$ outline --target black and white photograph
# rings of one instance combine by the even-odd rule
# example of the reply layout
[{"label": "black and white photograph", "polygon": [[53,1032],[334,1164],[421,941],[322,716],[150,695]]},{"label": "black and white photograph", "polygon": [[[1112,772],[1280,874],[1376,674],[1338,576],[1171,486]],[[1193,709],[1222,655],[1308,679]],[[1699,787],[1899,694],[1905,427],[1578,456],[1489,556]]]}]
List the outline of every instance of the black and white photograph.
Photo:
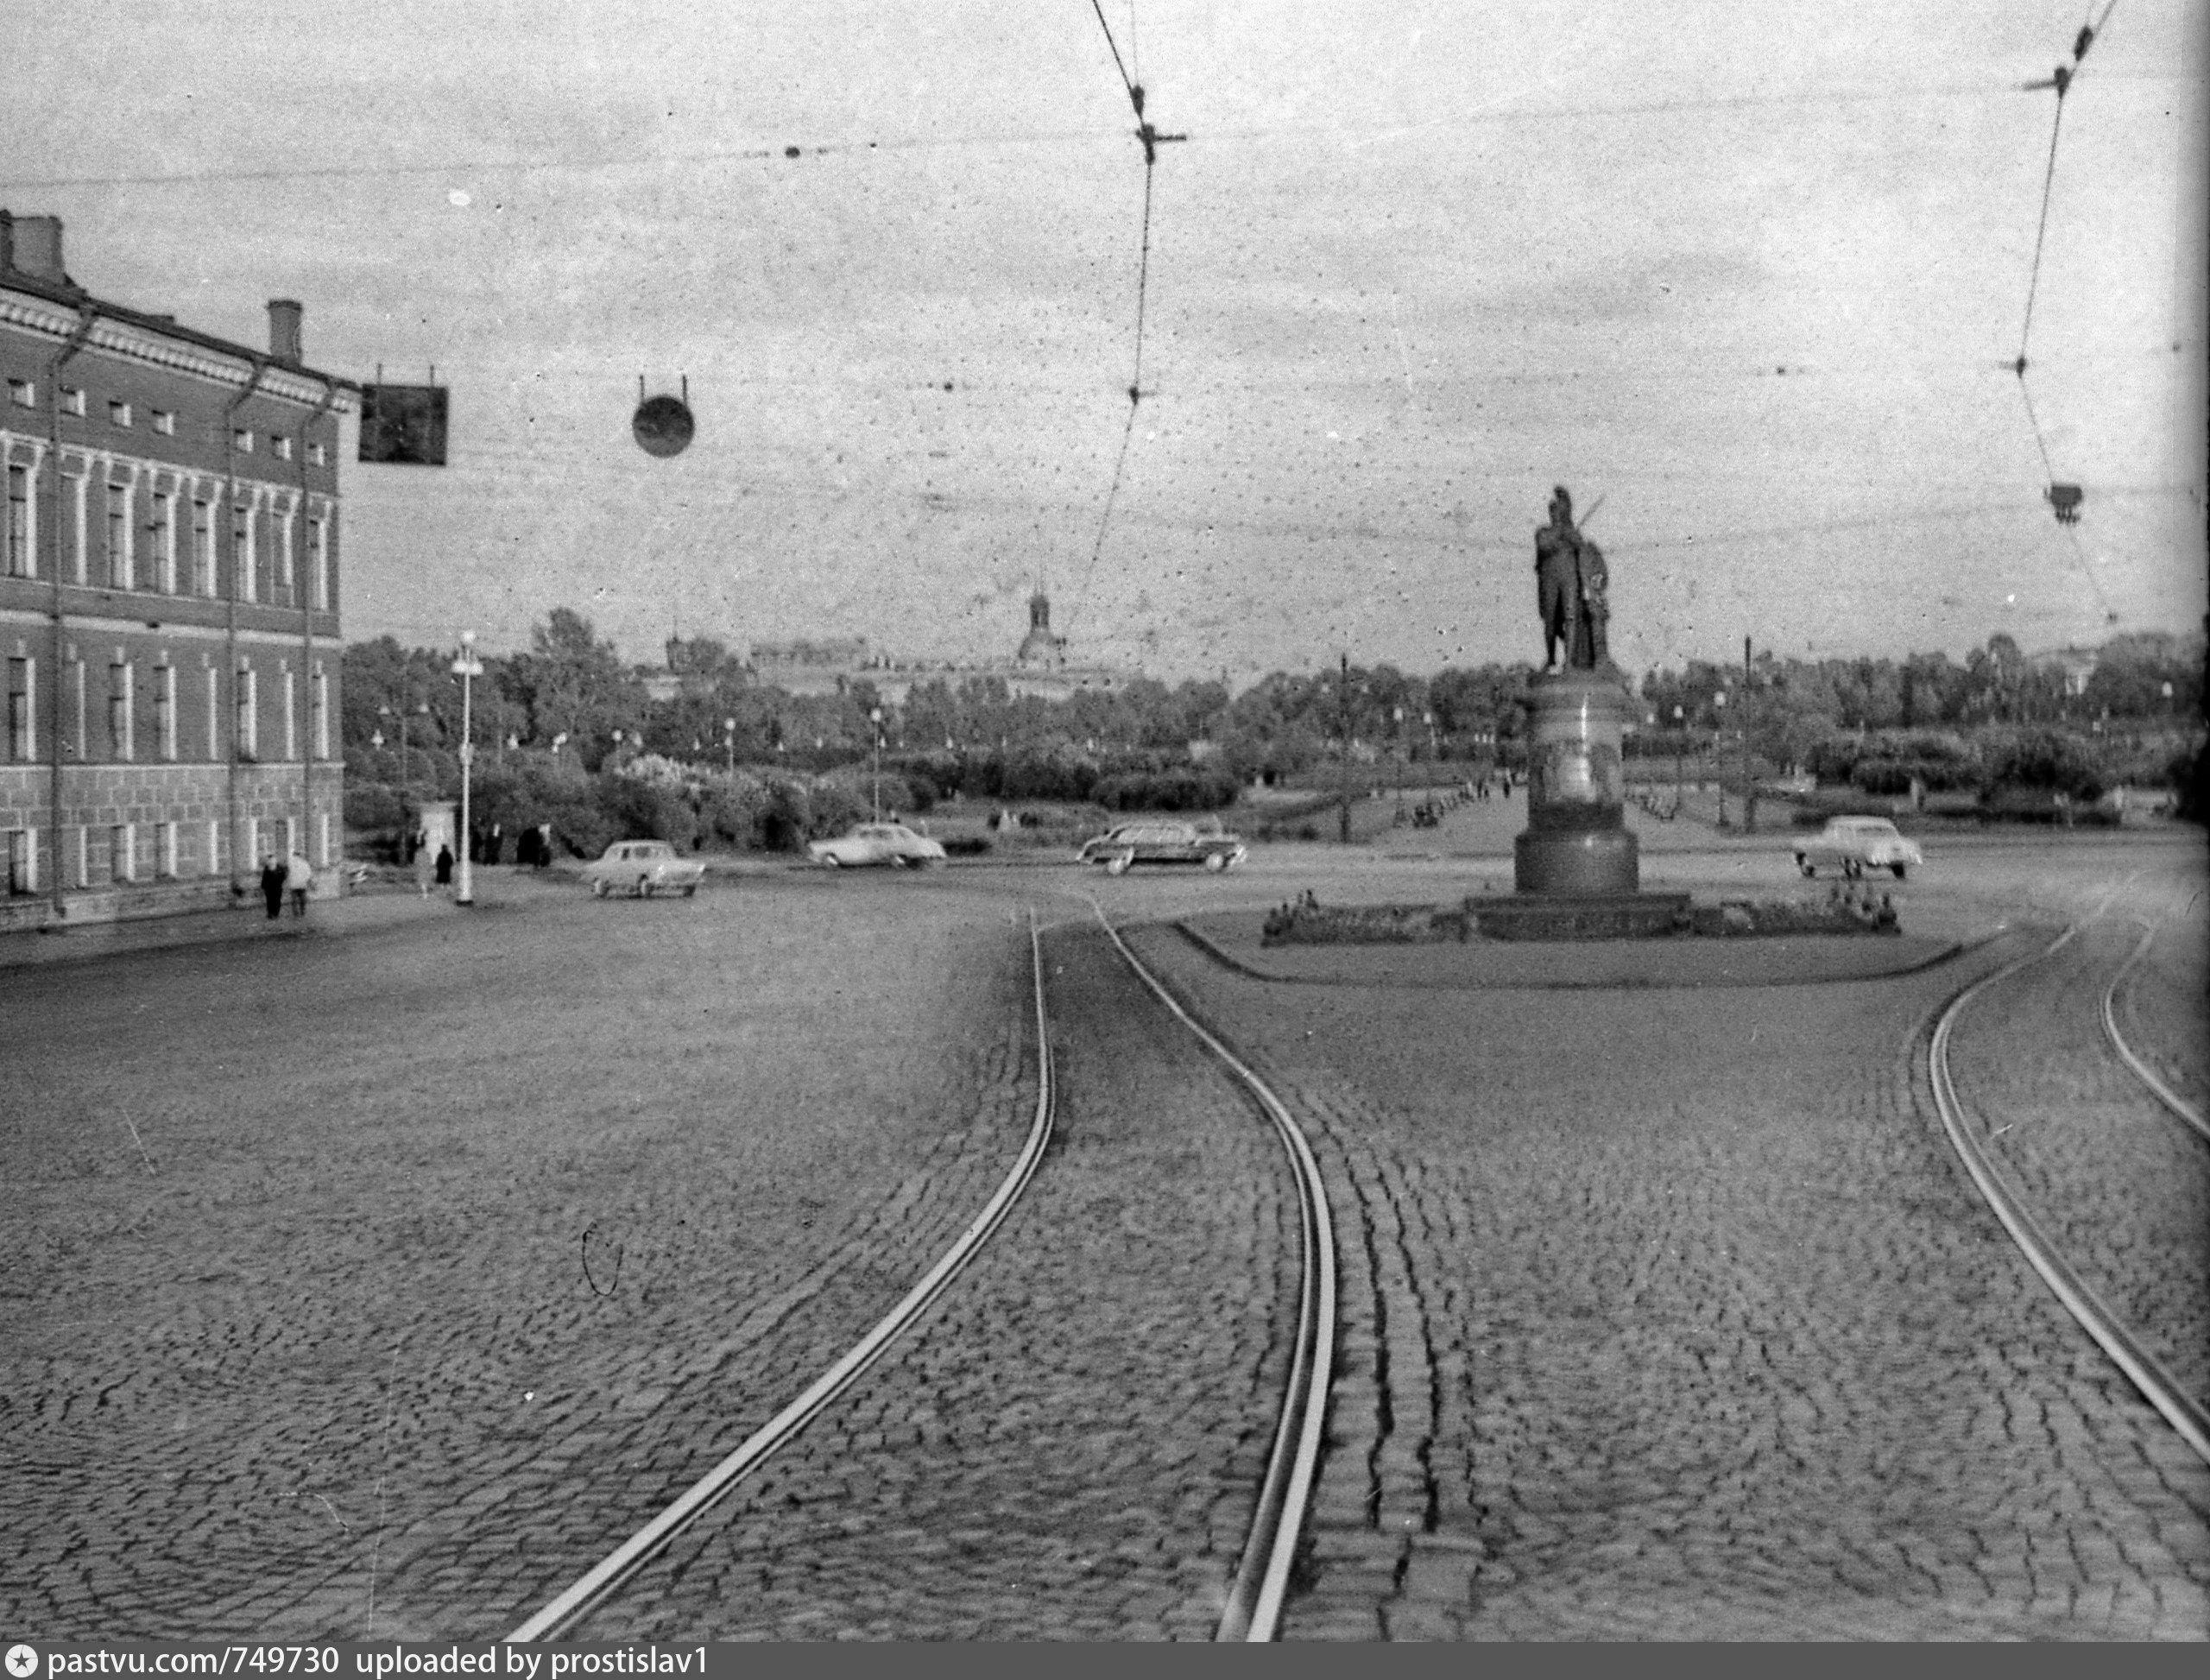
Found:
[{"label": "black and white photograph", "polygon": [[2207,0],[90,0],[10,10],[0,115],[0,1635],[10,1680],[47,1680],[125,1645],[382,1680],[480,1658],[508,1676],[719,1672],[727,1642],[2195,1642],[2210,1641],[2210,179]]}]

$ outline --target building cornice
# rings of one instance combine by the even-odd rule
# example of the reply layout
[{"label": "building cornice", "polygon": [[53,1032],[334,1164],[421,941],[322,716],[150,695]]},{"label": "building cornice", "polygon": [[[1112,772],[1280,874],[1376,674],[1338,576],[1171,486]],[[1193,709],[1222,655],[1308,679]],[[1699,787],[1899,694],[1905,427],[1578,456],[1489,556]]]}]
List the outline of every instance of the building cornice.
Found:
[{"label": "building cornice", "polygon": [[[148,319],[85,300],[95,320],[85,349],[196,377],[228,388],[243,388],[251,380],[257,360],[251,352],[185,330],[166,331]],[[82,319],[80,311],[50,299],[9,287],[0,287],[0,325],[64,344]],[[334,413],[352,413],[354,388],[347,382],[306,369],[268,364],[254,392],[311,407],[330,395]]]}]

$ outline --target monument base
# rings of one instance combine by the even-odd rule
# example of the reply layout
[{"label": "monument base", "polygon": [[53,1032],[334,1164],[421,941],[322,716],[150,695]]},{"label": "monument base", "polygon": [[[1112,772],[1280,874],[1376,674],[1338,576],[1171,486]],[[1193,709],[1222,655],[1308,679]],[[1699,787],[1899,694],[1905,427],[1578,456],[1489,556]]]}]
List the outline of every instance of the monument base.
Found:
[{"label": "monument base", "polygon": [[1694,933],[1695,914],[1689,894],[1626,892],[1539,897],[1532,894],[1506,898],[1475,897],[1465,900],[1464,915],[1470,930],[1485,938],[1508,941],[1540,941],[1648,938]]},{"label": "monument base", "polygon": [[1621,826],[1599,828],[1536,830],[1520,834],[1514,841],[1514,882],[1517,892],[1531,894],[1584,896],[1635,893],[1639,887],[1639,837]]}]

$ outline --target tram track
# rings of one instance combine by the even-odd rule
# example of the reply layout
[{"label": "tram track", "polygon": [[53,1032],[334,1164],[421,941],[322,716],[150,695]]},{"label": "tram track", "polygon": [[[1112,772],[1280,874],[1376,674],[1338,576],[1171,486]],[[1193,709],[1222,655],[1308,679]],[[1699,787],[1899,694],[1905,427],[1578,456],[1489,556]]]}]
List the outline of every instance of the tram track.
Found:
[{"label": "tram track", "polygon": [[[1975,1135],[1973,1115],[1957,1090],[1948,1057],[1955,1028],[1972,1003],[2012,976],[2054,957],[2080,935],[2087,922],[2074,922],[2048,944],[2001,966],[1956,995],[1942,1011],[1929,1040],[1926,1071],[1948,1140],[1984,1199],[2032,1266],[2073,1317],[2200,1458],[2210,1463],[2210,1411],[2067,1258],[1995,1154]],[[2142,1072],[2116,1033],[2112,1001],[2118,980],[2115,977],[2101,997],[2102,1028],[2131,1073]]]},{"label": "tram track", "polygon": [[1332,1368],[1337,1292],[1333,1222],[1317,1159],[1304,1134],[1281,1100],[1236,1053],[1194,1017],[1128,946],[1094,900],[1096,917],[1120,956],[1181,1024],[1190,1031],[1252,1096],[1274,1128],[1289,1159],[1298,1192],[1302,1253],[1299,1300],[1291,1371],[1253,1520],[1215,1639],[1256,1643],[1271,1641],[1277,1632],[1317,1468]]},{"label": "tram track", "polygon": [[[1203,1047],[1267,1122],[1288,1160],[1295,1189],[1298,1293],[1287,1354],[1288,1375],[1237,1563],[1213,1636],[1219,1640],[1263,1643],[1277,1634],[1317,1471],[1332,1366],[1336,1295],[1333,1228],[1317,1159],[1287,1107],[1228,1046],[1204,1027],[1131,950],[1094,899],[1083,899],[1121,962]],[[892,1310],[814,1382],[624,1542],[506,1636],[509,1643],[573,1636],[699,1521],[799,1437],[922,1318],[995,1233],[1037,1172],[1053,1139],[1058,1102],[1045,976],[1044,932],[1031,912],[1029,932],[1039,1087],[1034,1118],[1019,1156],[990,1199],[951,1247]]]},{"label": "tram track", "polygon": [[904,1332],[919,1320],[993,1235],[1039,1168],[1050,1140],[1056,1105],[1039,933],[1032,915],[1029,930],[1038,1052],[1038,1094],[1035,1115],[1021,1150],[994,1194],[951,1247],[893,1308],[809,1386],[630,1538],[508,1635],[505,1642],[523,1643],[553,1638],[574,1627],[766,1462],[798,1437],[811,1423],[881,1359]]},{"label": "tram track", "polygon": [[2158,932],[2154,924],[2146,925],[2140,942],[2103,991],[2100,1013],[2104,1036],[2124,1064],[2166,1109],[2206,1142],[2210,1142],[2210,1123],[2201,1111],[2169,1087],[2127,1043],[2118,1024],[2116,1004],[2118,990],[2128,975],[2148,953]]}]

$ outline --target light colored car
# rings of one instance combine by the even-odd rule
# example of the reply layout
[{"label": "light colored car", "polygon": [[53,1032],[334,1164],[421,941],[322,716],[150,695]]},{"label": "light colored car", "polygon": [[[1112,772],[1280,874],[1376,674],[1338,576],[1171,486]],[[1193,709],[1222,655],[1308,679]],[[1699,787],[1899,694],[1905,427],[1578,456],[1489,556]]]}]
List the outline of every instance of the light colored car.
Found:
[{"label": "light colored car", "polygon": [[1122,824],[1085,843],[1077,854],[1078,862],[1102,866],[1109,875],[1120,875],[1136,863],[1196,864],[1217,873],[1242,863],[1247,852],[1238,837],[1231,833],[1205,831],[1190,823],[1152,820]]},{"label": "light colored car", "polygon": [[679,857],[669,843],[654,840],[628,840],[610,843],[600,858],[584,866],[581,873],[597,897],[619,892],[645,898],[678,893],[685,897],[692,896],[706,874],[703,863]]},{"label": "light colored car", "polygon": [[905,867],[933,867],[945,862],[946,851],[941,843],[897,822],[860,824],[844,836],[808,843],[809,855],[814,862],[830,868],[875,866]]},{"label": "light colored car", "polygon": [[1919,846],[1901,835],[1891,820],[1868,817],[1838,817],[1830,819],[1817,836],[1792,848],[1794,861],[1805,876],[1815,876],[1821,866],[1838,868],[1845,876],[1858,877],[1869,868],[1888,868],[1898,881],[1904,878],[1908,868],[1923,863]]}]

